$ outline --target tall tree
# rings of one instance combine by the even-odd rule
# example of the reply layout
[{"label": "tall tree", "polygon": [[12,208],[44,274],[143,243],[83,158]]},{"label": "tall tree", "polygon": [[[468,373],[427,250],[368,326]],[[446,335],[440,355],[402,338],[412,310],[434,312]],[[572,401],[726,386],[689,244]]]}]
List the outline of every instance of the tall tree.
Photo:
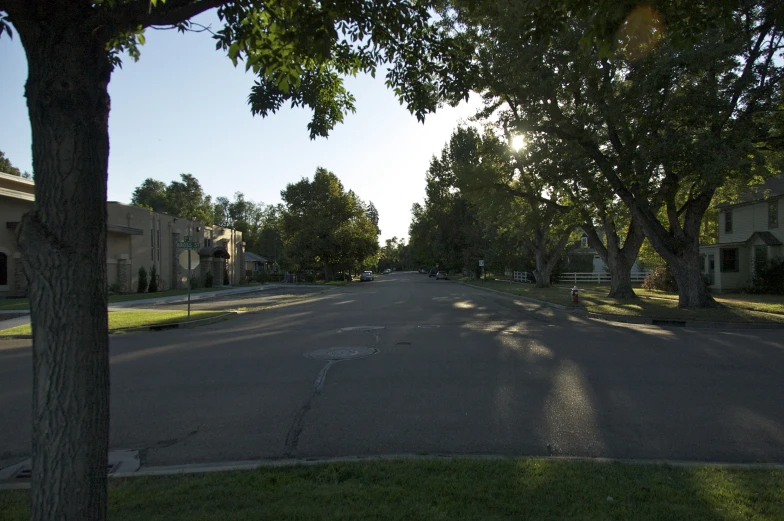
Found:
[{"label": "tall tree", "polygon": [[161,181],[148,178],[139,186],[135,189],[131,199],[132,204],[150,209],[157,212],[161,212],[189,219],[194,219],[206,224],[214,224],[215,212],[211,202],[211,197],[205,194],[199,182],[193,175],[182,173],[179,181],[173,181],[168,185]]},{"label": "tall tree", "polygon": [[0,149],[0,172],[21,177],[22,173],[19,169],[12,165],[11,161],[6,157],[4,153]]},{"label": "tall tree", "polygon": [[368,217],[375,227],[377,234],[381,233],[379,226],[379,220],[380,218],[379,213],[376,207],[372,201],[370,201],[367,206],[366,212]]},{"label": "tall tree", "polygon": [[325,276],[328,280],[335,267],[353,268],[378,251],[378,242],[376,228],[367,216],[365,206],[352,191],[345,192],[343,186],[334,173],[318,167],[312,181],[307,178],[290,185],[280,193],[286,207],[282,217],[282,228],[287,252],[290,258],[297,261],[301,268],[319,266],[323,268]]},{"label": "tall tree", "polygon": [[34,352],[32,519],[97,520],[106,519],[109,382],[106,282],[106,199],[109,150],[109,80],[123,52],[138,60],[146,27],[170,27],[188,31],[191,18],[214,8],[224,26],[216,32],[217,45],[236,65],[241,61],[258,77],[249,97],[252,113],[267,116],[289,103],[314,110],[308,127],[312,138],[325,135],[354,107],[354,98],[343,88],[343,75],[375,72],[380,62],[389,62],[388,84],[419,119],[438,106],[425,96],[421,82],[410,71],[424,69],[435,75],[446,64],[434,55],[452,61],[460,49],[430,25],[431,1],[396,0],[325,2],[227,0],[0,0],[0,34],[19,34],[27,58],[28,74],[25,90],[32,130],[33,169],[37,179],[34,209],[24,217],[18,233],[24,271],[29,282]]},{"label": "tall tree", "polygon": [[288,270],[290,261],[286,252],[285,245],[283,240],[282,223],[282,218],[285,208],[281,203],[277,205],[268,205],[263,209],[262,224],[259,234],[259,243],[255,251],[248,247],[248,251],[261,254],[271,260],[279,267]]},{"label": "tall tree", "polygon": [[143,183],[134,190],[131,199],[131,204],[138,206],[147,208],[157,212],[169,213],[169,208],[167,193],[167,187],[164,182],[155,180],[151,178],[147,178]]},{"label": "tall tree", "polygon": [[213,219],[214,215],[211,200],[211,196],[205,194],[199,182],[193,175],[184,173],[180,175],[182,181],[172,181],[168,186],[166,190],[166,194],[168,213],[181,216],[190,219],[194,219],[208,225],[213,224]]},{"label": "tall tree", "polygon": [[[730,178],[747,181],[766,172],[767,165],[760,146],[770,142],[770,118],[780,104],[782,68],[776,58],[782,51],[782,9],[778,2],[754,1],[680,2],[660,1],[644,6],[609,3],[588,3],[572,0],[556,3],[524,0],[512,3],[458,3],[457,15],[442,18],[477,48],[476,60],[468,73],[475,87],[497,102],[511,106],[518,132],[543,133],[547,138],[580,147],[607,185],[626,206],[655,249],[671,267],[679,285],[679,306],[698,307],[715,305],[704,284],[699,263],[699,238],[702,220],[717,190]],[[442,84],[454,80],[449,76],[441,76]],[[665,220],[659,219],[659,208],[664,208]]]}]

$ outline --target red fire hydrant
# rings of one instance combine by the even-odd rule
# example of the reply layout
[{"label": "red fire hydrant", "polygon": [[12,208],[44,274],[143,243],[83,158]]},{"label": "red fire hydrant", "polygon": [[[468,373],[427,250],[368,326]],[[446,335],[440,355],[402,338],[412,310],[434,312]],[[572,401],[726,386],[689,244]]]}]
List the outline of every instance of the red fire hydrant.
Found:
[{"label": "red fire hydrant", "polygon": [[577,286],[574,286],[571,293],[572,295],[572,302],[575,303],[579,303],[579,299],[578,294],[579,291]]}]

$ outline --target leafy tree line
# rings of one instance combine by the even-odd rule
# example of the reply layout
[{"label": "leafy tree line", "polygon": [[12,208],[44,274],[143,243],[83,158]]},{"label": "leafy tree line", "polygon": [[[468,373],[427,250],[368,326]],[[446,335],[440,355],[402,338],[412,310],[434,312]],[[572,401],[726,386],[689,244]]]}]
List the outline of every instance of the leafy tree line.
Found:
[{"label": "leafy tree line", "polygon": [[32,179],[32,175],[28,171],[23,172],[13,165],[9,159],[7,158],[2,150],[0,150],[0,172],[28,179]]},{"label": "leafy tree line", "polygon": [[394,270],[409,270],[415,268],[415,263],[412,255],[412,251],[410,245],[406,243],[406,239],[398,239],[395,235],[391,239],[387,239],[384,244],[380,249],[378,262],[377,265],[379,270],[391,269]]},{"label": "leafy tree line", "polygon": [[354,270],[375,265],[375,256],[378,251],[378,211],[372,202],[366,203],[350,190],[346,193],[336,175],[319,167],[312,182],[306,179],[290,185],[280,193],[285,204],[269,205],[248,200],[242,192],[235,193],[233,201],[221,196],[214,198],[205,194],[198,180],[190,174],[181,174],[181,181],[173,181],[169,184],[149,178],[134,190],[131,200],[132,204],[159,212],[195,219],[208,225],[216,225],[235,229],[242,232],[247,251],[264,255],[284,270],[319,269],[329,279],[336,270]]},{"label": "leafy tree line", "polygon": [[[570,0],[556,4],[531,0],[510,3],[452,1],[442,9],[442,25],[475,50],[473,62],[462,76],[484,98],[483,116],[493,120],[496,136],[523,135],[530,150],[517,155],[502,154],[501,161],[515,163],[488,171],[483,165],[474,165],[479,176],[465,180],[464,189],[478,182],[485,199],[505,190],[530,206],[535,219],[547,221],[549,214],[565,218],[574,211],[586,228],[590,244],[607,257],[618,296],[634,295],[620,277],[642,244],[642,236],[671,269],[678,286],[680,307],[703,307],[717,305],[706,289],[700,269],[699,244],[711,203],[729,185],[748,186],[773,174],[781,148],[782,64],[783,12],[780,3],[761,1],[674,2],[661,0],[643,6],[609,3],[599,4]],[[427,77],[433,87],[454,84],[453,76]],[[602,245],[592,230],[598,224],[605,233]],[[547,256],[542,248],[538,267],[547,270]],[[443,89],[429,89],[438,98]]]}]

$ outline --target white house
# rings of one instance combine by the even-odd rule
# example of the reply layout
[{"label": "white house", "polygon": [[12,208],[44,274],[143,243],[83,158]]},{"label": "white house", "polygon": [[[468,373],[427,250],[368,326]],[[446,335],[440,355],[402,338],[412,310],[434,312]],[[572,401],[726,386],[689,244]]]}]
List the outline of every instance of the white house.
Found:
[{"label": "white house", "polygon": [[770,259],[784,256],[784,228],[780,224],[780,218],[784,211],[784,173],[745,193],[738,202],[732,204],[724,203],[719,205],[719,238],[716,244],[700,246],[703,271],[706,275],[711,288],[717,290],[739,289],[751,286],[755,265],[767,263]]},{"label": "white house", "polygon": [[[570,251],[570,254],[591,256],[593,260],[593,273],[606,273],[610,270],[607,265],[593,247],[592,249],[588,244],[588,235],[583,230],[581,237],[580,247],[574,248]],[[645,272],[641,269],[637,261],[632,264],[631,273],[634,275],[638,275]],[[603,229],[598,229],[597,232],[602,242],[606,244]]]}]

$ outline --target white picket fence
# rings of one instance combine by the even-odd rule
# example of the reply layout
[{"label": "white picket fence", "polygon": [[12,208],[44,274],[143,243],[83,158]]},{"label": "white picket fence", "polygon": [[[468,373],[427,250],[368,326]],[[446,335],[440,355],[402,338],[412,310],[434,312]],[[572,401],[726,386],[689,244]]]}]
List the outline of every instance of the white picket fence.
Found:
[{"label": "white picket fence", "polygon": [[519,272],[515,271],[514,273],[513,271],[513,280],[516,282],[535,282],[532,275],[530,277],[528,272]]},{"label": "white picket fence", "polygon": [[[576,285],[580,283],[596,283],[601,284],[605,283],[609,284],[611,279],[609,272],[570,272],[561,274],[558,280],[561,283],[572,283]],[[514,282],[535,282],[533,275],[526,272],[518,272],[516,271],[512,273]],[[649,272],[637,272],[631,273],[631,283],[642,283]]]}]

